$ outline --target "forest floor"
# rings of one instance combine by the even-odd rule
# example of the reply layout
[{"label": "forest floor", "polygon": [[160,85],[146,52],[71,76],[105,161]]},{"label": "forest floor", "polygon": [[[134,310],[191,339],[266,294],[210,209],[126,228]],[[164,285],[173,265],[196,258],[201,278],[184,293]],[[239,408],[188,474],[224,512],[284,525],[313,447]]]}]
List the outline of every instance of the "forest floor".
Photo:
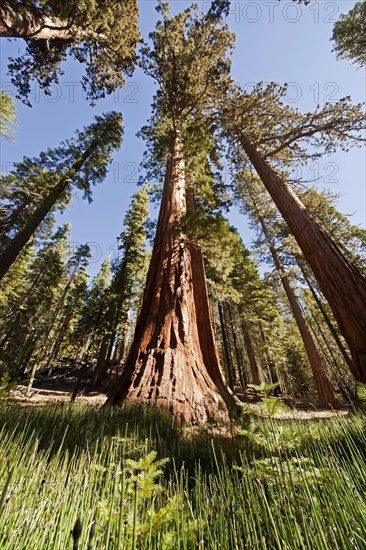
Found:
[{"label": "forest floor", "polygon": [[80,395],[71,407],[55,401],[57,397],[69,400],[72,391],[34,389],[30,398],[25,398],[26,387],[13,389],[13,402],[0,399],[0,550],[70,550],[73,544],[71,532],[81,534],[81,540],[73,547],[107,549],[134,548],[150,550],[238,549],[263,550],[366,550],[366,414],[360,411],[319,419],[323,411],[314,411],[315,420],[273,420],[253,417],[229,437],[208,429],[193,429],[191,434],[171,420],[171,416],[152,407],[132,406],[113,409],[86,405],[99,395]]},{"label": "forest floor", "polygon": [[[44,378],[37,380],[31,390],[28,393],[26,385],[19,385],[12,389],[9,395],[8,399],[22,406],[42,406],[51,404],[66,403],[71,402],[73,393],[77,382],[77,376],[73,376],[66,378]],[[278,414],[274,414],[273,418],[281,419],[310,420],[322,419],[343,416],[347,415],[350,411],[350,407],[329,410],[317,408],[315,404],[301,401],[295,403],[295,409],[286,408]],[[79,403],[96,406],[104,404],[107,396],[105,392],[90,388],[87,383],[82,381],[79,387],[75,401]],[[255,404],[252,405],[255,409]]]}]

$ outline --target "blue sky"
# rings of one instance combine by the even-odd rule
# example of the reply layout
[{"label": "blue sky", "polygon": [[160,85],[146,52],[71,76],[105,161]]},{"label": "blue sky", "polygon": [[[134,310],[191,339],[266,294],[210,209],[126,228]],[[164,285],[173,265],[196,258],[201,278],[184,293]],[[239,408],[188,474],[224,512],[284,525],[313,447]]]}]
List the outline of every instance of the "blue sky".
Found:
[{"label": "blue sky", "polygon": [[[93,262],[89,271],[94,275],[102,260],[115,249],[115,238],[120,232],[124,213],[136,188],[139,166],[145,145],[135,135],[149,117],[151,100],[156,85],[138,69],[123,89],[91,108],[83,98],[79,81],[81,66],[70,61],[64,65],[65,75],[58,86],[54,86],[52,96],[48,99],[35,85],[31,99],[34,106],[30,109],[17,101],[19,123],[16,132],[16,144],[0,141],[0,159],[2,172],[11,169],[11,165],[25,156],[37,156],[41,150],[58,145],[60,141],[72,136],[75,130],[91,122],[95,114],[105,111],[117,110],[123,113],[125,130],[123,148],[116,153],[112,168],[105,182],[94,190],[94,199],[91,205],[75,194],[72,208],[59,218],[59,223],[72,222],[72,242],[77,243],[89,242],[92,246]],[[314,1],[308,6],[296,5],[286,0],[233,1],[228,21],[237,38],[233,62],[233,77],[249,89],[253,83],[275,81],[290,84],[288,98],[289,104],[309,112],[318,104],[350,95],[354,102],[364,102],[366,98],[366,73],[346,61],[336,61],[330,40],[333,26],[340,14],[348,11],[355,5],[355,0]],[[355,149],[348,153],[339,153],[321,160],[301,173],[305,180],[319,178],[319,185],[342,193],[338,208],[348,214],[353,214],[352,222],[366,227],[366,158],[364,149]],[[6,70],[8,57],[23,52],[23,41],[0,39],[1,87],[14,95]],[[144,38],[153,28],[157,17],[154,0],[140,0],[140,25]],[[232,223],[237,226],[246,244],[250,243],[252,235],[244,218],[234,211],[230,214]],[[191,2],[184,0],[172,0],[171,5],[173,14],[188,7]],[[205,10],[209,2],[200,2]]]}]

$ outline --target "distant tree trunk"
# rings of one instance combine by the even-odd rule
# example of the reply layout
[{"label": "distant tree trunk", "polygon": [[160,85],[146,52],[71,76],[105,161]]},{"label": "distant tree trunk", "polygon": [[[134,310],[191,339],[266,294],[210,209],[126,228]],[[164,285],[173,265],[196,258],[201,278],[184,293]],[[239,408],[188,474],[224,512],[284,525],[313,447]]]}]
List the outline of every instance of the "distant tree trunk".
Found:
[{"label": "distant tree trunk", "polygon": [[242,314],[241,317],[241,322],[243,334],[244,342],[248,357],[251,372],[252,376],[252,384],[258,385],[261,383],[260,378],[258,366],[251,338],[249,331],[248,325],[244,319]]},{"label": "distant tree trunk", "polygon": [[106,334],[103,338],[99,350],[97,358],[97,362],[95,370],[93,385],[95,387],[99,386],[105,379],[108,371],[108,366],[109,361],[107,359],[107,355],[110,345],[110,335]]},{"label": "distant tree trunk", "polygon": [[268,351],[267,342],[263,329],[262,323],[259,321],[258,325],[261,338],[263,345],[263,351],[267,368],[271,382],[272,383],[277,383],[279,382],[278,375],[275,368],[274,369],[273,363],[269,356]]},{"label": "distant tree trunk", "polygon": [[313,375],[317,391],[321,405],[335,407],[335,398],[333,390],[328,379],[319,353],[306,322],[305,318],[303,314],[297,297],[294,292],[272,239],[268,232],[264,219],[259,215],[258,217],[274,262],[279,275],[299,331],[304,344],[304,346]]},{"label": "distant tree trunk", "polygon": [[308,286],[322,315],[342,355],[347,365],[352,372],[354,368],[352,361],[348,353],[338,335],[335,328],[320,299],[312,285],[303,267],[299,264],[301,271]]},{"label": "distant tree trunk", "polygon": [[[227,308],[229,319],[231,331],[234,347],[236,360],[237,362],[238,371],[240,374],[241,367],[243,360],[240,352],[236,331],[234,325],[232,312],[232,308],[230,303],[228,303]],[[236,382],[236,375],[235,370],[233,367],[234,386]]]},{"label": "distant tree trunk", "polygon": [[26,224],[8,243],[0,255],[0,280],[4,277],[32,236],[45,218],[53,208],[56,203],[67,189],[71,182],[70,176],[80,170],[84,163],[96,147],[97,142],[92,142],[82,155],[73,165],[69,173],[63,176],[36,208],[30,216]]},{"label": "distant tree trunk", "polygon": [[224,361],[226,368],[227,379],[229,387],[232,389],[234,388],[234,381],[232,375],[232,360],[230,352],[225,324],[223,304],[220,300],[218,303],[219,317],[221,330],[223,347],[224,355]]},{"label": "distant tree trunk", "polygon": [[256,146],[250,143],[242,133],[239,139],[245,151],[300,247],[318,282],[321,290],[328,302],[341,331],[349,347],[353,360],[352,371],[357,381],[366,382],[366,280],[361,274],[344,256],[337,246],[311,216],[304,205],[280,175],[263,157]]},{"label": "distant tree trunk", "polygon": [[324,343],[324,346],[321,342],[317,334],[310,322],[310,327],[314,336],[317,340],[317,344],[322,351],[323,355],[327,358],[328,364],[333,371],[334,376],[339,390],[343,397],[347,401],[352,401],[355,397],[354,392],[348,388],[344,382],[344,372],[342,376],[342,368],[341,368],[338,360],[329,344],[329,340],[324,333],[322,328],[314,312],[310,310],[311,316],[315,324]]},{"label": "distant tree trunk", "polygon": [[204,423],[211,419],[228,419],[228,410],[235,410],[235,399],[223,381],[211,321],[202,253],[188,242],[176,223],[186,212],[185,168],[179,131],[173,135],[168,161],[163,193],[154,245],[140,314],[137,323],[133,342],[121,378],[109,396],[108,404],[117,404],[124,400],[151,403],[171,411],[177,419],[197,423]]}]

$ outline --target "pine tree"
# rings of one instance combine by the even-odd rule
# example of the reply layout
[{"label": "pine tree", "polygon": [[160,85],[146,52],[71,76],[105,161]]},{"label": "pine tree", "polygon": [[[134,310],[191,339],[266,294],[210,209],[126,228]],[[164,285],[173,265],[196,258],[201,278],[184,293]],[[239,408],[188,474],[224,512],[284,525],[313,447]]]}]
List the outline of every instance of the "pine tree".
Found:
[{"label": "pine tree", "polygon": [[81,83],[87,98],[93,102],[124,85],[126,74],[130,75],[134,67],[136,58],[135,50],[139,37],[137,0],[125,0],[119,3],[112,0],[42,0],[38,1],[2,0],[0,8],[0,37],[23,38],[27,44],[25,55],[10,59],[9,70],[12,80],[18,91],[18,97],[28,104],[32,81],[36,80],[46,94],[50,94],[51,83],[57,83],[59,76],[63,74],[60,64],[69,56],[85,65],[86,71],[81,79]]},{"label": "pine tree", "polygon": [[[40,196],[29,213],[28,210],[29,203],[35,198],[27,191],[26,180],[22,179],[20,203],[27,206],[21,211],[22,216],[26,211],[26,217],[19,222],[19,205],[15,204],[15,211],[17,215],[11,222],[9,228],[13,229],[15,223],[20,226],[17,232],[8,239],[0,255],[0,279],[5,275],[20,253],[45,219],[55,208],[60,201],[68,200],[72,184],[83,191],[89,199],[91,195],[91,185],[101,182],[105,177],[114,149],[119,147],[121,142],[121,116],[117,113],[111,113],[102,117],[96,116],[96,122],[77,134],[76,138],[61,144],[59,148],[42,153],[37,161],[27,159],[15,166],[15,172],[7,179],[18,178],[18,182],[25,171],[30,181],[35,171],[36,177],[37,191]],[[46,182],[46,189],[42,190],[39,186],[42,181]],[[14,196],[19,201],[19,193]],[[13,210],[9,219],[15,214]]]},{"label": "pine tree", "polygon": [[103,332],[103,325],[107,300],[107,292],[110,285],[111,266],[109,257],[103,263],[98,273],[93,280],[85,298],[85,302],[81,311],[79,320],[78,320],[73,337],[74,343],[77,343],[78,351],[78,360],[88,366],[96,366],[92,364],[99,348]]},{"label": "pine tree", "polygon": [[146,185],[134,194],[130,207],[127,211],[124,220],[124,228],[118,239],[118,256],[113,265],[113,275],[106,301],[103,330],[104,334],[99,351],[96,371],[95,383],[99,384],[106,379],[109,366],[113,355],[118,366],[125,355],[129,316],[132,309],[138,312],[140,305],[141,293],[146,279],[148,254],[146,250],[146,241],[149,231],[148,217],[149,213],[149,195]]},{"label": "pine tree", "polygon": [[[43,341],[53,315],[55,303],[59,300],[65,279],[65,264],[67,260],[69,226],[64,226],[58,230],[38,252],[35,257],[27,261],[27,276],[22,286],[22,290],[7,303],[3,315],[1,327],[1,340],[0,367],[3,372],[7,372],[16,377],[26,370],[29,362],[39,348]],[[5,277],[1,283],[5,293],[9,288],[9,283]],[[19,266],[21,258],[12,267],[12,273]]]}]

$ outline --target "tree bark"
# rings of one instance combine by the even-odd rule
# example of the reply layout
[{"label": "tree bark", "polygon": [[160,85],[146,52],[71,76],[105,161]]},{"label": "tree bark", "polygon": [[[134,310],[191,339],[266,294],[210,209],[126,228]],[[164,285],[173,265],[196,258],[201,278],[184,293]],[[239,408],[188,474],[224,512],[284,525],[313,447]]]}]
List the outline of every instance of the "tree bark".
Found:
[{"label": "tree bark", "polygon": [[279,275],[299,331],[304,344],[304,346],[313,375],[321,406],[326,406],[335,407],[335,396],[331,385],[327,377],[321,358],[301,309],[298,299],[294,292],[272,239],[268,232],[264,219],[259,215],[258,217],[274,262]]},{"label": "tree bark", "polygon": [[245,347],[247,352],[250,368],[252,376],[252,384],[258,385],[261,383],[260,378],[258,366],[256,359],[255,354],[250,335],[248,325],[244,320],[242,315],[241,317],[241,321],[243,333]]},{"label": "tree bark", "polygon": [[232,374],[232,360],[228,343],[227,335],[224,316],[223,303],[219,301],[218,304],[219,315],[221,331],[225,363],[226,368],[227,380],[229,387],[233,390],[234,386],[234,382]]},{"label": "tree bark", "polygon": [[185,166],[180,135],[178,129],[172,138],[155,240],[141,310],[137,323],[133,342],[121,377],[109,397],[107,404],[117,404],[123,401],[151,403],[171,411],[177,420],[201,424],[211,420],[227,420],[229,411],[234,411],[235,399],[223,381],[212,328],[202,253],[189,242],[176,223],[186,212]]},{"label": "tree bark", "polygon": [[298,262],[302,273],[307,284],[323,317],[323,318],[327,325],[346,363],[352,373],[354,367],[351,359],[348,353],[339,337],[335,328],[320,299],[315,290],[310,282],[304,269],[300,263]]},{"label": "tree bark", "polygon": [[0,8],[0,37],[46,40],[55,39],[70,41],[75,40],[81,32],[71,24],[56,17],[52,16],[45,10],[41,8],[31,7],[27,8],[14,0],[2,0]]},{"label": "tree bark", "polygon": [[281,176],[263,157],[256,146],[250,143],[244,135],[240,134],[239,139],[243,148],[253,165],[300,247],[316,278],[323,294],[327,300],[340,329],[349,347],[353,360],[352,371],[357,381],[366,382],[366,280],[356,268],[344,256],[338,247],[316,222],[311,216],[304,205]]},{"label": "tree bark", "polygon": [[[228,312],[231,331],[234,347],[238,371],[239,374],[239,378],[241,378],[241,372],[243,360],[241,352],[238,342],[237,335],[234,325],[232,312],[232,308],[230,303],[228,303],[227,306],[227,310]],[[234,384],[236,383],[236,375],[235,368],[233,368]],[[242,379],[241,382],[242,384]]]},{"label": "tree bark", "polygon": [[97,142],[92,142],[79,159],[74,164],[67,174],[62,177],[59,182],[41,202],[35,210],[30,216],[26,224],[9,242],[0,255],[0,280],[4,277],[32,236],[45,218],[53,208],[56,203],[69,186],[73,175],[80,169],[96,147]]}]

